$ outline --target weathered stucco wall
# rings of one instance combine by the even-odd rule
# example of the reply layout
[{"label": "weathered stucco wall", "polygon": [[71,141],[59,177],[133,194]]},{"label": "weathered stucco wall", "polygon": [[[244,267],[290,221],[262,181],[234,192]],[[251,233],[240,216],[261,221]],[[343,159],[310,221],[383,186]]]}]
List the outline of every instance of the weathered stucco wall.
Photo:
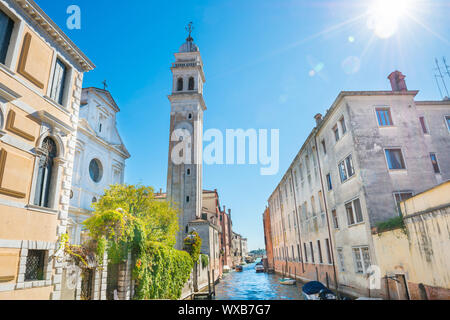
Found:
[{"label": "weathered stucco wall", "polygon": [[382,233],[373,236],[376,251],[382,276],[394,276],[400,274],[404,275],[408,283],[411,299],[423,299],[425,292],[428,299],[450,299],[450,250],[450,205],[449,199],[450,189],[450,181],[429,191],[423,193],[403,203],[402,207],[405,217],[406,231],[399,229]]}]

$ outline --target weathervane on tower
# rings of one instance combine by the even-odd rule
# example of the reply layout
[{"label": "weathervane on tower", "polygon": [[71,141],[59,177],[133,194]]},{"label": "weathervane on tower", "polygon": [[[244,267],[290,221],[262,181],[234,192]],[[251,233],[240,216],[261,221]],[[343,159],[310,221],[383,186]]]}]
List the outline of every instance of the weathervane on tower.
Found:
[{"label": "weathervane on tower", "polygon": [[193,41],[193,37],[192,39],[191,35],[194,29],[193,24],[193,22],[188,22],[190,23],[186,26],[185,30],[189,33],[188,38],[185,40],[189,41]]}]

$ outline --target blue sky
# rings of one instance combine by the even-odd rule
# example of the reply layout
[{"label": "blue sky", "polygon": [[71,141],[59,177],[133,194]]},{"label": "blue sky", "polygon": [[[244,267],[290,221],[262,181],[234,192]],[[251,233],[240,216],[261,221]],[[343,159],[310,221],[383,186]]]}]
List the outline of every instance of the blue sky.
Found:
[{"label": "blue sky", "polygon": [[[86,75],[84,85],[102,87],[101,82],[107,78],[110,90],[121,109],[118,118],[118,126],[122,137],[133,158],[127,162],[126,183],[140,183],[166,189],[170,106],[167,96],[171,93],[171,64],[174,60],[174,54],[186,38],[185,25],[190,21],[194,22],[194,38],[201,51],[206,73],[205,99],[208,109],[205,115],[205,128],[230,129],[280,129],[280,172],[274,176],[260,176],[260,166],[204,166],[204,189],[218,189],[221,203],[231,209],[235,230],[248,238],[250,249],[264,247],[262,216],[268,198],[293,159],[314,125],[314,115],[329,108],[339,93],[344,90],[390,90],[387,75],[397,69],[405,73],[408,88],[420,90],[418,100],[441,99],[434,77],[434,58],[445,56],[450,62],[450,3],[442,0],[406,0],[409,10],[400,17],[397,31],[390,38],[379,38],[368,26],[367,10],[376,0],[334,1],[286,1],[278,0],[182,1],[36,0],[39,5],[86,54],[98,67]],[[68,30],[66,8],[73,4],[81,7],[82,30]],[[385,15],[396,12],[386,7]],[[390,5],[400,0],[386,1]]]}]

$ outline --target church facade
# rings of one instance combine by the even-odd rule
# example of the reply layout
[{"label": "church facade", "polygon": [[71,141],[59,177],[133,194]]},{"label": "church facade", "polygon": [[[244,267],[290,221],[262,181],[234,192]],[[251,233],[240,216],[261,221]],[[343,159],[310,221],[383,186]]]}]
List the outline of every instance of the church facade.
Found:
[{"label": "church facade", "polygon": [[120,110],[109,91],[97,88],[85,88],[82,92],[79,123],[77,135],[72,186],[70,198],[68,233],[73,244],[82,244],[85,237],[82,224],[92,213],[92,205],[97,202],[110,185],[123,184],[124,180],[125,162],[130,156],[119,134],[116,124],[116,115]]}]

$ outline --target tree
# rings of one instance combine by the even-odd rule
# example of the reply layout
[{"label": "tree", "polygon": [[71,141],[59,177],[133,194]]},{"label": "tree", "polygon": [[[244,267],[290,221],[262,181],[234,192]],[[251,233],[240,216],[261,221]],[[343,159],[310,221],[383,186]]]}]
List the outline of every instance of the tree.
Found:
[{"label": "tree", "polygon": [[[177,211],[169,202],[156,200],[154,196],[154,191],[151,187],[128,185],[112,185],[109,189],[105,190],[105,194],[98,202],[94,204],[94,213],[92,217],[86,220],[84,224],[89,231],[92,238],[97,240],[104,238],[109,241],[113,241],[117,245],[121,242],[129,240],[134,237],[142,238],[143,242],[158,242],[173,248],[176,242],[176,234],[179,228]],[[134,239],[136,242],[140,239]]]},{"label": "tree", "polygon": [[136,281],[135,299],[177,299],[181,296],[182,288],[189,278],[193,265],[192,259],[187,252],[175,250],[176,236],[179,227],[177,210],[168,202],[155,199],[153,188],[149,187],[128,185],[114,185],[105,191],[104,195],[94,206],[94,214],[84,223],[93,241],[97,243],[97,255],[102,261],[104,250],[108,250],[109,260],[113,263],[120,263],[126,260],[129,252],[131,252],[134,265],[133,276]]}]

